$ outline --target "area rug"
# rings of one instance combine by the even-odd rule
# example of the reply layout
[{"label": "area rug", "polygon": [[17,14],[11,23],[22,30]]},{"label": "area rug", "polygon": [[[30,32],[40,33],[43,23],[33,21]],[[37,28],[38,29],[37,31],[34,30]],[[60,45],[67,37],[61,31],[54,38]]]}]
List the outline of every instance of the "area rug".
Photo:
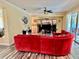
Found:
[{"label": "area rug", "polygon": [[58,56],[60,57],[53,56],[42,54],[35,53],[29,52],[19,52],[15,50],[5,56],[3,59],[73,59],[72,55],[68,54],[70,55],[64,56]]},{"label": "area rug", "polygon": [[14,46],[14,45],[10,47],[3,47],[3,48],[0,46],[1,47],[0,52],[0,59],[74,59],[71,54],[65,56],[61,56],[57,57],[59,56],[54,56],[42,54],[35,53],[29,52],[21,52],[16,50]]}]

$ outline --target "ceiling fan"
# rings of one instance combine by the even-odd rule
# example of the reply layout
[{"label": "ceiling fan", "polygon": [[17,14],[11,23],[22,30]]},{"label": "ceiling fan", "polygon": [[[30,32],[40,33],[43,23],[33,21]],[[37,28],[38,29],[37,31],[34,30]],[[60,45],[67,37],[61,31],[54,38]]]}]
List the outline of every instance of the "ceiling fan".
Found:
[{"label": "ceiling fan", "polygon": [[44,14],[49,13],[53,13],[52,10],[47,10],[46,6],[45,8],[44,6]]}]

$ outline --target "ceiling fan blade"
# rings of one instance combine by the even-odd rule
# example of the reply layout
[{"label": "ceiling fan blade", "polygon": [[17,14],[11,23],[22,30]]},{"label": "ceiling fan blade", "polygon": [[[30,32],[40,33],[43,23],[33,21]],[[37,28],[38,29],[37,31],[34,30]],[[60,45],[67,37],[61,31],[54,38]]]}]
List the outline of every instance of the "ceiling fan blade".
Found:
[{"label": "ceiling fan blade", "polygon": [[47,10],[46,6],[45,8],[44,6],[44,14],[49,13],[53,13],[52,10]]},{"label": "ceiling fan blade", "polygon": [[52,10],[49,10],[46,12],[53,13]]}]

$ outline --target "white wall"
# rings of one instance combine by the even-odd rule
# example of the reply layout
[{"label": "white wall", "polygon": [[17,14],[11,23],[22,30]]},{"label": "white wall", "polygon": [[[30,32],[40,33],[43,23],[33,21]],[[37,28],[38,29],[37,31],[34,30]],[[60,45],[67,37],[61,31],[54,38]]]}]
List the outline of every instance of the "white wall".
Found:
[{"label": "white wall", "polygon": [[[11,45],[14,41],[14,36],[21,33],[24,27],[24,25],[22,21],[21,22],[22,17],[26,14],[25,13],[24,13],[19,10],[18,9],[18,8],[13,7],[13,6],[8,4],[4,2],[1,2],[0,0],[0,6],[2,10],[3,8],[3,14],[4,14],[3,18],[4,24],[5,35],[1,38],[0,39],[0,45]],[[27,16],[28,15],[26,15],[26,16]]]},{"label": "white wall", "polygon": [[[0,0],[0,6],[3,10],[4,18],[3,16],[4,26],[5,34],[2,39],[1,37],[0,40],[0,45],[9,45],[13,44],[14,40],[14,36],[18,34],[21,34],[24,27],[22,20],[21,22],[22,17],[26,14],[23,12],[18,8],[12,5],[8,4],[4,2],[1,2]],[[30,26],[31,19],[31,15],[27,15],[29,14],[25,15],[27,16],[29,21],[28,25]],[[60,15],[65,15],[63,14],[57,14]],[[53,16],[52,13],[51,15]],[[55,13],[54,15],[56,15]]]}]

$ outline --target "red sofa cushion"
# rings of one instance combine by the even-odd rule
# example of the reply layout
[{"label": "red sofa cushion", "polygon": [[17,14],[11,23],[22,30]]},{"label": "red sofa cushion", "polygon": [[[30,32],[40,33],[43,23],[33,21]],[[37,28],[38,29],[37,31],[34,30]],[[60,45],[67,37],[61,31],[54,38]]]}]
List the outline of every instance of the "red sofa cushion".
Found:
[{"label": "red sofa cushion", "polygon": [[54,55],[66,55],[70,53],[73,39],[73,35],[69,33],[67,34],[69,35],[61,36],[63,35],[59,36],[46,36],[32,35],[18,35],[14,37],[15,45],[16,49],[19,51],[28,51],[40,53]]}]

